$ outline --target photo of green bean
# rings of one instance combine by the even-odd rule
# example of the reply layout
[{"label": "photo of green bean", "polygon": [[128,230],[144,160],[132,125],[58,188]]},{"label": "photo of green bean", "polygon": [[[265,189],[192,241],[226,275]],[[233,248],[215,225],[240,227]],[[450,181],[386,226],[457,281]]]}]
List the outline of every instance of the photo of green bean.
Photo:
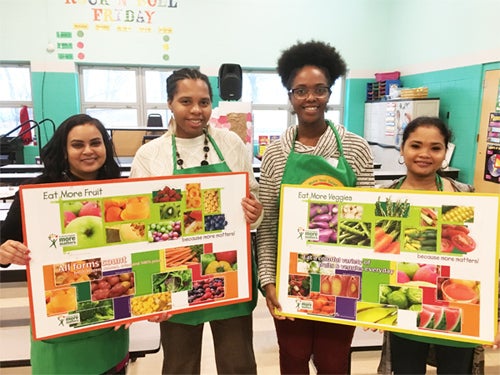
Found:
[{"label": "photo of green bean", "polygon": [[339,244],[345,245],[366,246],[371,246],[371,228],[372,224],[368,222],[364,222],[355,220],[341,220],[339,227],[339,234],[338,238]]}]

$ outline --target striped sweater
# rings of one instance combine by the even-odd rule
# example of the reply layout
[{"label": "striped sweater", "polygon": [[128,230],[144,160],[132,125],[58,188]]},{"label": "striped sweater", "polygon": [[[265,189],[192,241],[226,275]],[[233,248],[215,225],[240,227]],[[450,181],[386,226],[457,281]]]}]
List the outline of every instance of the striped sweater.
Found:
[{"label": "striped sweater", "polygon": [[[264,218],[257,231],[257,258],[260,283],[262,287],[268,284],[275,284],[276,271],[279,209],[278,197],[282,178],[288,155],[294,142],[297,126],[292,126],[287,129],[280,140],[269,145],[264,154],[260,170],[260,182],[259,196],[264,208]],[[369,145],[363,138],[348,131],[341,125],[335,125],[341,139],[344,156],[356,174],[358,187],[374,187],[373,158]],[[304,145],[297,141],[294,150],[298,153],[311,154],[321,156],[327,159],[340,157],[335,135],[329,126],[318,141],[317,145],[313,147]]]}]

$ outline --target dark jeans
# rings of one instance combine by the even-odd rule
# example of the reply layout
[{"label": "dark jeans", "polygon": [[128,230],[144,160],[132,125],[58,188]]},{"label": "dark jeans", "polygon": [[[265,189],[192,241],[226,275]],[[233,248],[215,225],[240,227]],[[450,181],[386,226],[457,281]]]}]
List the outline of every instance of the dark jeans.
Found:
[{"label": "dark jeans", "polygon": [[[391,357],[392,367],[394,374],[425,374],[428,354],[430,344],[407,339],[390,333]],[[436,352],[436,356],[437,374],[451,374],[455,375],[462,374],[472,374],[472,364],[474,348],[466,348],[438,345],[434,345]]]}]

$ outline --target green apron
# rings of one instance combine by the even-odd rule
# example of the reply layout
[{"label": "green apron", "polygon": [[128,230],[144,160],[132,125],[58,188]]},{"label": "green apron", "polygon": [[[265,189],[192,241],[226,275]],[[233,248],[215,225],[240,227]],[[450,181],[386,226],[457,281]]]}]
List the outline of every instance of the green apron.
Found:
[{"label": "green apron", "polygon": [[[211,308],[174,315],[168,320],[171,322],[192,325],[197,325],[208,321],[219,320],[248,315],[253,311],[257,303],[257,277],[255,259],[252,253],[251,259],[252,263],[252,300],[244,303],[238,303],[226,306]],[[211,136],[207,132],[207,136],[211,144],[221,161],[220,163],[181,169],[177,169],[177,149],[174,135],[172,135],[173,161],[174,166],[173,175],[192,174],[205,174],[212,173],[231,172],[230,168],[228,167],[220,150]]]},{"label": "green apron", "polygon": [[[405,339],[431,344],[438,345],[449,346],[463,348],[472,348],[479,345],[472,343],[456,341],[450,339],[446,339],[430,337],[421,336],[396,332],[391,333],[395,335]],[[438,191],[444,191],[443,182],[441,177],[436,174],[435,180]],[[396,185],[393,189],[400,189],[406,177],[405,175]]]},{"label": "green apron", "polygon": [[121,362],[127,355],[129,348],[129,331],[122,327],[116,331],[112,328],[106,328],[53,339],[43,340],[31,340],[31,362],[32,374],[87,374],[92,375],[101,374],[111,369]]},{"label": "green apron", "polygon": [[356,186],[356,176],[352,168],[344,157],[343,150],[339,134],[332,123],[327,120],[327,123],[334,133],[340,155],[336,168],[323,157],[318,155],[297,153],[294,151],[297,134],[295,134],[294,140],[284,170],[281,184],[307,185],[312,186],[324,185],[329,186],[341,186],[352,187]]}]

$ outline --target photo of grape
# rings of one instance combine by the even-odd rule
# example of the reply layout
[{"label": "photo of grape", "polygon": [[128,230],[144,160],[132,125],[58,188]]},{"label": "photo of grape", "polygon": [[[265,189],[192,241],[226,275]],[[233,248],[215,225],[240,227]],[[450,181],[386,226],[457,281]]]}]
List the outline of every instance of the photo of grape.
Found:
[{"label": "photo of grape", "polygon": [[205,216],[205,231],[208,232],[220,230],[222,230],[226,227],[228,223],[225,218],[225,214],[217,214],[215,215],[209,215]]},{"label": "photo of grape", "polygon": [[181,221],[174,221],[170,220],[172,221],[167,221],[149,224],[148,227],[148,242],[157,242],[171,240],[175,240],[181,236]]}]

